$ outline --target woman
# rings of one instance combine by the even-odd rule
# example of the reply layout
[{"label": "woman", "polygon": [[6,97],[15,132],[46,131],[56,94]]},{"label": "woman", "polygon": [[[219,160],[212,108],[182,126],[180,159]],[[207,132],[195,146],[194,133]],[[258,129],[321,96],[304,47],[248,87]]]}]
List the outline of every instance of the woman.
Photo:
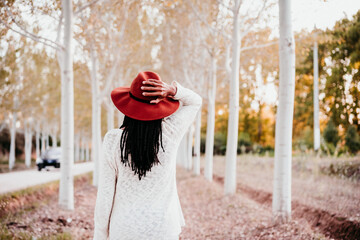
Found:
[{"label": "woman", "polygon": [[166,240],[179,239],[181,228],[185,224],[176,188],[176,158],[178,146],[186,131],[193,121],[202,103],[202,99],[199,95],[175,82],[169,85],[162,81],[155,72],[140,72],[129,87],[120,87],[113,90],[111,96],[114,104],[125,116],[122,126],[118,129],[111,130],[105,135],[103,143],[103,157],[100,164],[99,182],[94,217],[95,228],[94,233],[94,240],[115,240],[119,239],[144,240]]}]

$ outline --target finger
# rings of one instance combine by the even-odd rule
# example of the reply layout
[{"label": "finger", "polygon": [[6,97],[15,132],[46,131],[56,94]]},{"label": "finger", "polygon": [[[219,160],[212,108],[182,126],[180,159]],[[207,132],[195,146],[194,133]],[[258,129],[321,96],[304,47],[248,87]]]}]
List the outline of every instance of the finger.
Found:
[{"label": "finger", "polygon": [[143,95],[146,96],[164,96],[165,92],[159,91],[155,92],[143,92]]},{"label": "finger", "polygon": [[156,87],[142,86],[141,89],[145,91],[162,91],[165,89],[161,87]]},{"label": "finger", "polygon": [[164,98],[161,97],[154,100],[151,100],[150,103],[155,104],[156,104],[162,101]]},{"label": "finger", "polygon": [[152,81],[150,80],[145,80],[147,81],[143,81],[143,85],[149,85],[161,87],[162,86],[161,82]]}]

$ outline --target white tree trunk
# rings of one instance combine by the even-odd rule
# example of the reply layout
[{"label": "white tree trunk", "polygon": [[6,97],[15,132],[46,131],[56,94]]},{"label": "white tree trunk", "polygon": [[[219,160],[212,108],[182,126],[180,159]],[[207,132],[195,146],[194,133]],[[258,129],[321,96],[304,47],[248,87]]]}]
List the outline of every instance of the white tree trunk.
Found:
[{"label": "white tree trunk", "polygon": [[107,111],[107,128],[109,132],[111,130],[114,129],[114,108],[110,105],[112,104],[111,101],[107,100],[108,102],[106,103],[107,107],[106,109]]},{"label": "white tree trunk", "polygon": [[320,132],[319,111],[319,94],[318,77],[319,73],[318,60],[318,47],[316,39],[314,45],[313,60],[314,80],[313,98],[314,110],[314,151],[318,151],[320,147]]},{"label": "white tree trunk", "polygon": [[83,161],[85,160],[85,142],[83,137],[81,140],[80,147],[81,145],[80,150],[80,160]]},{"label": "white tree trunk", "polygon": [[25,149],[25,164],[27,168],[31,167],[31,163],[32,143],[32,132],[29,126],[25,122],[25,146],[24,151]]},{"label": "white tree trunk", "polygon": [[279,103],[277,108],[275,138],[275,152],[274,175],[274,182],[272,208],[274,221],[278,223],[284,222],[291,219],[291,172],[292,150],[292,132],[293,116],[294,102],[295,80],[295,45],[292,28],[291,15],[291,1],[285,0],[279,0],[280,34],[279,50],[280,60]]},{"label": "white tree trunk", "polygon": [[43,132],[42,131],[41,138],[41,154],[44,154],[46,149],[46,134]]},{"label": "white tree trunk", "polygon": [[193,169],[192,168],[193,163],[192,158],[192,148],[194,132],[194,128],[193,125],[191,125],[188,131],[187,136],[187,163],[186,168],[189,170]]},{"label": "white tree trunk", "polygon": [[212,54],[211,59],[211,81],[210,88],[208,94],[208,103],[207,126],[206,136],[205,157],[205,164],[204,175],[207,180],[212,181],[213,175],[213,154],[214,142],[215,120],[215,101],[216,89],[216,85],[217,75],[216,77],[217,69],[217,65],[216,56]]},{"label": "white tree trunk", "polygon": [[232,45],[232,60],[231,71],[229,104],[229,110],[228,129],[227,134],[226,157],[226,162],[224,186],[224,190],[225,194],[234,194],[236,191],[236,172],[237,154],[238,132],[239,104],[239,79],[240,57],[240,53],[241,41],[239,31],[239,21],[238,17],[240,0],[235,0],[235,9],[233,12],[233,22]]},{"label": "white tree trunk", "polygon": [[118,129],[122,124],[124,119],[124,114],[123,114],[119,111],[118,111],[117,115],[118,123],[118,127],[117,125]]},{"label": "white tree trunk", "polygon": [[57,140],[56,133],[54,133],[51,135],[52,143],[52,147],[57,147]]},{"label": "white tree trunk", "polygon": [[73,41],[73,25],[72,0],[62,0],[62,8],[64,19],[64,49],[62,52],[61,76],[61,145],[62,149],[61,166],[61,174],[59,192],[59,204],[61,208],[69,210],[74,210],[74,182],[73,175],[74,153],[74,111],[73,66],[72,39]]},{"label": "white tree trunk", "polygon": [[36,130],[36,134],[35,138],[36,142],[36,159],[40,158],[40,132],[38,128]]},{"label": "white tree trunk", "polygon": [[86,146],[85,156],[85,160],[87,163],[90,159],[90,154],[89,145],[86,141],[85,147]]},{"label": "white tree trunk", "polygon": [[200,157],[201,151],[200,153],[201,139],[201,108],[198,113],[196,118],[195,131],[195,135],[194,154],[194,164],[193,171],[195,175],[200,175]]},{"label": "white tree trunk", "polygon": [[75,151],[74,158],[75,156],[74,162],[76,162],[80,160],[79,157],[80,159],[80,136],[81,135],[77,134],[75,136]]},{"label": "white tree trunk", "polygon": [[46,133],[45,136],[45,149],[47,150],[49,147],[49,134]]},{"label": "white tree trunk", "polygon": [[98,186],[98,178],[99,168],[101,144],[101,107],[99,99],[98,100],[99,88],[96,73],[96,60],[95,51],[92,47],[91,52],[92,67],[91,71],[92,103],[92,146],[91,150],[92,156],[92,161],[94,162],[93,181],[93,186]]},{"label": "white tree trunk", "polygon": [[16,152],[15,154],[16,146],[16,129],[17,113],[15,112],[13,112],[12,116],[12,120],[10,132],[11,140],[10,145],[9,162],[9,169],[12,170],[15,164]]}]

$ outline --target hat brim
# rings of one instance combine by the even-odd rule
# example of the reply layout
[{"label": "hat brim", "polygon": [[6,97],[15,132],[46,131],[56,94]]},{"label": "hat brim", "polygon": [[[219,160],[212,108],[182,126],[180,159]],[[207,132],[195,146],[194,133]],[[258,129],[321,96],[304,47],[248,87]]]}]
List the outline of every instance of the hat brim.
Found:
[{"label": "hat brim", "polygon": [[111,93],[111,97],[113,102],[117,109],[125,115],[131,118],[144,121],[149,121],[154,120],[161,119],[170,115],[178,109],[180,104],[179,101],[168,98],[163,99],[162,101],[156,104],[146,103],[138,101],[132,98],[129,93],[131,87],[119,87],[114,89]]}]

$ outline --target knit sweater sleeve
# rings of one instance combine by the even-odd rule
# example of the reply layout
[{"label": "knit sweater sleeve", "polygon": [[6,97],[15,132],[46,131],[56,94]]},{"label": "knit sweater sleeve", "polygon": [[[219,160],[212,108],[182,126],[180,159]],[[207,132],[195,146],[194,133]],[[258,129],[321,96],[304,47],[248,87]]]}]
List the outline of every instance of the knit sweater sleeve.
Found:
[{"label": "knit sweater sleeve", "polygon": [[117,168],[114,161],[114,150],[113,146],[117,144],[114,143],[115,139],[114,134],[110,131],[105,135],[103,143],[102,151],[102,157],[100,158],[99,175],[98,187],[97,196],[94,214],[94,235],[93,240],[104,240],[108,239],[109,233],[109,226],[112,209],[114,203],[114,199],[116,187],[117,177]]},{"label": "knit sweater sleeve", "polygon": [[173,140],[180,142],[187,130],[193,122],[202,104],[202,98],[198,94],[191,90],[182,86],[182,85],[175,81],[177,88],[177,92],[172,99],[179,100],[181,104],[179,108],[176,112],[165,119],[167,123],[167,127],[171,134]]}]

